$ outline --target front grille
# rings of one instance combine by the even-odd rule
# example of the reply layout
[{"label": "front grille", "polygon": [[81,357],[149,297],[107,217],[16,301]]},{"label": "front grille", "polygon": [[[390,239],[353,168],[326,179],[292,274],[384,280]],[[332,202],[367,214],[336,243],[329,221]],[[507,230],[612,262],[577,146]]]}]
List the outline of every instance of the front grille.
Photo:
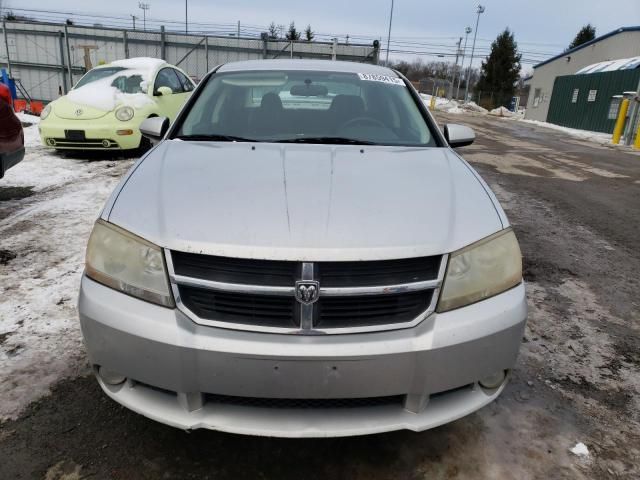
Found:
[{"label": "front grille", "polygon": [[181,301],[195,314],[200,318],[222,322],[269,327],[295,328],[300,326],[295,320],[295,298],[288,296],[239,294],[185,286],[179,286]]},{"label": "front grille", "polygon": [[54,145],[49,144],[49,146],[60,148],[73,148],[96,149],[119,149],[119,145],[113,140],[109,139],[104,139],[110,142],[108,147],[106,147],[102,144],[103,140],[101,139],[89,139],[79,140],[63,138],[54,138],[50,140],[56,141]]},{"label": "front grille", "polygon": [[441,257],[436,256],[394,260],[372,261],[328,262],[322,262],[318,263],[320,281],[321,285],[328,287],[340,287],[386,285],[395,285],[436,279]]},{"label": "front grille", "polygon": [[[351,333],[408,327],[414,325],[434,309],[438,290],[442,280],[446,256],[434,256],[395,260],[330,262],[303,262],[242,259],[172,251],[168,263],[170,275],[180,294],[179,307],[195,321],[214,326],[282,333],[298,330],[302,333]],[[311,304],[303,304],[302,296],[315,286],[320,295],[316,298],[303,298]],[[299,300],[294,296],[299,287],[301,296]]]},{"label": "front grille", "polygon": [[205,394],[205,402],[210,403],[248,407],[261,408],[284,409],[327,409],[356,408],[375,407],[391,405],[402,405],[404,399],[404,395],[378,397],[356,398],[309,399],[280,398],[244,397],[212,394]]},{"label": "front grille", "polygon": [[432,290],[394,294],[358,296],[330,297],[322,299],[319,303],[317,320],[313,324],[318,328],[343,328],[363,326],[371,326],[410,322],[412,321],[428,308],[433,292]]},{"label": "front grille", "polygon": [[297,262],[256,260],[204,255],[173,251],[172,258],[175,273],[179,275],[220,282],[242,284],[277,286],[291,286],[295,281]]}]

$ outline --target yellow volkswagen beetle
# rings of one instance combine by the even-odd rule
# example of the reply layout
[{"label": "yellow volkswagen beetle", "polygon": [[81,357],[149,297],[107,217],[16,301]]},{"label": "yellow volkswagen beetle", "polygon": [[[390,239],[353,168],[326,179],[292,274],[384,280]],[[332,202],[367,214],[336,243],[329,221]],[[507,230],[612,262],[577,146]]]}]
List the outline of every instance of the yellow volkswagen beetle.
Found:
[{"label": "yellow volkswagen beetle", "polygon": [[140,123],[147,118],[155,116],[168,117],[172,122],[182,106],[195,87],[194,83],[182,70],[159,59],[151,58],[131,58],[96,67],[85,74],[68,94],[48,104],[42,112],[39,126],[42,143],[51,148],[69,150],[126,150],[144,147],[146,142],[139,130]]}]

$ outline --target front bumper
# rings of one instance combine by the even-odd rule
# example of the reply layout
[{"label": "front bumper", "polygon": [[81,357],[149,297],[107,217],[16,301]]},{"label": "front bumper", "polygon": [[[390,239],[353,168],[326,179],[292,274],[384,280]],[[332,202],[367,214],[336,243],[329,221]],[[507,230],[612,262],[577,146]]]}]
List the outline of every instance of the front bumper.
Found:
[{"label": "front bumper", "polygon": [[6,171],[20,162],[24,158],[25,152],[24,146],[12,152],[0,153],[0,178],[3,178]]},{"label": "front bumper", "polygon": [[[184,429],[206,428],[237,433],[289,437],[313,437],[357,435],[403,429],[422,431],[467,415],[495,399],[506,383],[490,390],[481,387],[477,381],[496,372],[511,369],[516,359],[526,319],[526,304],[523,284],[488,300],[443,314],[434,314],[413,329],[349,335],[303,336],[244,332],[196,325],[179,311],[156,306],[122,294],[83,277],[79,302],[81,325],[91,363],[126,376],[127,382],[116,386],[108,385],[98,376],[101,387],[112,398],[131,409],[155,420]],[[219,396],[265,399],[344,399],[400,396],[400,403],[349,408],[274,408],[254,403],[219,402],[210,400]]]},{"label": "front bumper", "polygon": [[[140,121],[135,118],[127,122],[122,122],[102,118],[91,120],[72,120],[57,118],[53,113],[45,120],[40,122],[39,129],[42,145],[52,148],[67,150],[127,150],[139,148],[142,137],[139,128]],[[85,140],[67,140],[64,130],[81,130],[85,132]],[[119,135],[117,130],[132,130],[133,134]]]}]

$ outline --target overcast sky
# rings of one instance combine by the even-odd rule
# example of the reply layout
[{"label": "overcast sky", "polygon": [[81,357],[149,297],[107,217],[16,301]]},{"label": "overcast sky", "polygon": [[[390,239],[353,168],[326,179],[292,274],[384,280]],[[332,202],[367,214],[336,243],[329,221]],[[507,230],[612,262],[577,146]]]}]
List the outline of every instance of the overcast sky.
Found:
[{"label": "overcast sky", "polygon": [[[559,52],[569,44],[580,27],[589,22],[596,26],[598,36],[623,26],[640,25],[640,0],[487,0],[481,2],[487,9],[480,19],[478,34],[478,48],[481,56],[486,55],[491,41],[507,26],[514,32],[525,61],[530,65]],[[309,23],[317,33],[336,35],[343,41],[348,34],[353,41],[368,42],[374,38],[381,38],[385,47],[391,0],[323,0],[315,2],[297,0],[240,0],[224,2],[201,0],[188,0],[191,30],[208,28],[195,22],[216,24],[215,29],[232,29],[231,25],[240,20],[243,32],[257,32],[259,28],[274,22],[287,25],[293,20],[301,30]],[[477,0],[395,0],[392,34],[392,50],[438,53],[453,52],[458,37],[463,35],[465,25],[475,27]],[[141,15],[137,0],[82,1],[78,0],[0,0],[5,8],[55,10],[122,17],[122,23],[129,14]],[[147,18],[172,20],[184,22],[184,0],[143,0],[151,5],[147,13]],[[411,60],[417,56],[407,53],[391,55]],[[422,54],[423,59],[431,60],[437,57]],[[119,20],[103,20],[105,25]],[[469,36],[469,51],[474,33]]]}]

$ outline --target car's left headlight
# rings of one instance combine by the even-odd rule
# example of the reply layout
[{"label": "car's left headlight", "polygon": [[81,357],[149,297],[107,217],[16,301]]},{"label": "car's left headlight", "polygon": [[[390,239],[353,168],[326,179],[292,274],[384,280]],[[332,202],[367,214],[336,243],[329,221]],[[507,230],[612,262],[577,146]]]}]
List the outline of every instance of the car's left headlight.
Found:
[{"label": "car's left headlight", "polygon": [[52,109],[51,104],[49,104],[44,107],[40,114],[40,118],[41,120],[45,120],[49,115]]},{"label": "car's left headlight", "polygon": [[450,255],[443,287],[437,308],[437,312],[444,312],[474,303],[499,294],[519,284],[522,280],[522,262],[521,253],[518,242],[512,229],[508,228],[455,252]]},{"label": "car's left headlight", "polygon": [[91,279],[132,296],[164,306],[173,308],[175,304],[170,289],[164,257],[162,251],[159,247],[116,226],[98,219],[94,227],[87,248],[85,273]]},{"label": "car's left headlight", "polygon": [[118,120],[123,121],[128,121],[132,119],[134,115],[134,109],[128,106],[118,108],[115,112],[115,115]]}]

